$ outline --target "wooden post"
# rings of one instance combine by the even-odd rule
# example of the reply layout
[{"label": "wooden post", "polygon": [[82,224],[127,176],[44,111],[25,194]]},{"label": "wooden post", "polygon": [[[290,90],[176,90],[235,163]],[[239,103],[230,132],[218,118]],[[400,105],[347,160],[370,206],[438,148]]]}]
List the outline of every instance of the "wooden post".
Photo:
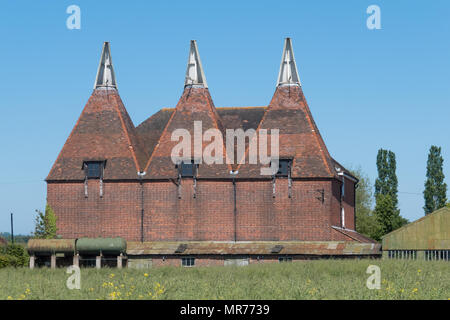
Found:
[{"label": "wooden post", "polygon": [[54,252],[51,256],[51,268],[54,269],[56,268],[56,255]]},{"label": "wooden post", "polygon": [[96,257],[96,268],[99,269],[101,268],[101,255],[97,256]]},{"label": "wooden post", "polygon": [[75,254],[73,257],[73,265],[77,266],[78,268],[79,266],[79,254]]},{"label": "wooden post", "polygon": [[29,265],[30,269],[34,269],[35,263],[35,255],[31,255],[30,258]]},{"label": "wooden post", "polygon": [[120,269],[122,268],[123,255],[121,252],[119,256],[117,256],[117,268]]}]

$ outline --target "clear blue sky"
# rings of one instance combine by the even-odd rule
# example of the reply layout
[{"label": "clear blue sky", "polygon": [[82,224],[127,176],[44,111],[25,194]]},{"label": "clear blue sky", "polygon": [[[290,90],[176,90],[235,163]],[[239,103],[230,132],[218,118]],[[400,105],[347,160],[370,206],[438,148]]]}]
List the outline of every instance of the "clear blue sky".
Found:
[{"label": "clear blue sky", "polygon": [[[445,181],[450,185],[450,19],[450,1],[363,1],[152,1],[10,1],[0,3],[0,101],[1,115],[0,138],[2,156],[0,160],[0,231],[9,231],[9,212],[15,212],[15,232],[28,233],[34,229],[35,209],[44,209],[47,188],[44,180],[91,93],[103,41],[110,41],[120,94],[133,121],[137,125],[162,107],[173,107],[181,96],[190,38],[197,40],[209,87],[216,106],[260,106],[268,104],[274,92],[284,37],[292,37],[297,63],[305,94],[316,122],[332,156],[344,165],[360,165],[374,182],[377,173],[375,161],[378,148],[386,148],[395,151],[397,158],[401,214],[411,221],[423,216],[423,190],[428,149],[433,144],[443,147]],[[71,3],[81,7],[81,30],[67,30],[66,25],[66,9]],[[366,9],[371,3],[381,7],[381,30],[369,30],[366,26]]]}]

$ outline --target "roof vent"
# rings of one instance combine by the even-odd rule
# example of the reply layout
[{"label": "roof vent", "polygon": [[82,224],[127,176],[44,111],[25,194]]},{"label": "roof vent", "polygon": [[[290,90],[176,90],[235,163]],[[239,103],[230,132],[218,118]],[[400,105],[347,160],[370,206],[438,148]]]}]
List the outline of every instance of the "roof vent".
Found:
[{"label": "roof vent", "polygon": [[116,81],[111,55],[109,42],[104,42],[101,57],[95,82],[94,89],[101,88],[117,88]]},{"label": "roof vent", "polygon": [[292,46],[292,42],[290,38],[286,38],[285,41],[279,73],[277,86],[286,85],[296,85],[300,86],[301,85],[296,64],[293,50]]},{"label": "roof vent", "polygon": [[187,249],[188,245],[186,244],[180,244],[175,251],[175,253],[182,253]]},{"label": "roof vent", "polygon": [[190,45],[190,49],[186,74],[185,81],[185,86],[192,86],[208,88],[206,80],[200,58],[196,41],[191,39]]},{"label": "roof vent", "polygon": [[275,246],[271,249],[271,253],[276,253],[276,254],[281,252],[281,250],[285,247],[281,245],[277,245]]}]

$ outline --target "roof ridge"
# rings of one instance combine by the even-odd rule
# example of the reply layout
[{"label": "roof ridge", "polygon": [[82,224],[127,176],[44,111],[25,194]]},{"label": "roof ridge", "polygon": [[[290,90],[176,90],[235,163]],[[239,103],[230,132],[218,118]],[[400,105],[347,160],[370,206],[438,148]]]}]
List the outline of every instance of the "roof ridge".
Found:
[{"label": "roof ridge", "polygon": [[[161,139],[166,132],[176,112],[176,108],[178,107],[175,107],[173,112],[172,113],[163,130],[160,136],[159,137],[157,142],[153,149],[151,154],[148,160],[144,169],[144,172],[147,172],[148,169],[155,153],[157,148],[159,147]],[[177,104],[181,103],[181,97]],[[184,90],[183,93],[184,95]]]},{"label": "roof ridge", "polygon": [[[255,138],[256,139],[257,139],[257,135],[254,135],[251,140],[246,147],[246,149],[244,153],[244,156],[243,163],[242,163],[242,159],[238,162],[238,166],[236,167],[236,171],[240,171],[239,170],[242,164],[244,164],[245,164],[245,160],[247,157],[249,150],[250,145],[251,145]],[[263,116],[260,121],[255,131],[255,133],[258,133],[263,122],[268,112],[270,104],[271,104],[274,97],[272,97],[271,101],[267,107],[265,109]]]},{"label": "roof ridge", "polygon": [[217,109],[242,109],[259,108],[267,108],[267,106],[241,106],[239,107],[214,107]]},{"label": "roof ridge", "polygon": [[[119,105],[120,104],[116,103],[116,108],[121,122],[122,128],[125,132],[129,145],[131,148],[132,149],[128,148],[129,149],[131,153],[136,166],[137,172],[140,172],[141,170],[139,162],[137,160],[134,148],[135,148],[130,138],[129,133],[125,125],[124,120],[121,113],[119,109]],[[119,94],[117,94],[117,97],[113,97],[117,100],[118,97],[121,100],[117,101],[123,105],[123,103],[120,98]],[[124,105],[125,112],[127,112],[125,108],[125,106]]]},{"label": "roof ridge", "polygon": [[81,112],[77,120],[63,146],[60,151],[47,176],[45,180],[48,180],[51,174],[55,168],[62,155],[65,148],[65,147],[72,137],[75,131],[75,130],[79,124],[80,120],[82,119],[82,115],[86,112],[86,107],[89,103],[89,100],[91,100],[93,96],[93,92],[87,101],[85,106]]},{"label": "roof ridge", "polygon": [[[210,112],[213,119],[213,123],[215,124],[217,130],[221,132],[221,134],[223,134],[223,130],[220,129],[218,123],[219,119],[216,118],[219,116],[219,115],[215,113],[213,108],[215,108],[216,107],[210,104],[213,104],[212,98],[208,89],[209,88],[205,88],[208,95],[209,96],[206,96],[208,107],[209,105],[209,112]],[[226,145],[223,139],[222,138],[223,156],[226,159],[227,151],[226,149]],[[232,171],[232,169],[231,164],[227,163],[227,162],[225,159],[225,163],[230,171]]]},{"label": "roof ridge", "polygon": [[302,90],[303,99],[305,104],[306,116],[310,125],[314,132],[313,135],[315,137],[320,149],[323,161],[330,174],[334,176],[335,172],[332,167],[330,169],[330,163],[327,161],[326,156],[331,159],[331,156],[328,151],[322,137],[321,136],[317,126],[314,121],[308,104]]}]

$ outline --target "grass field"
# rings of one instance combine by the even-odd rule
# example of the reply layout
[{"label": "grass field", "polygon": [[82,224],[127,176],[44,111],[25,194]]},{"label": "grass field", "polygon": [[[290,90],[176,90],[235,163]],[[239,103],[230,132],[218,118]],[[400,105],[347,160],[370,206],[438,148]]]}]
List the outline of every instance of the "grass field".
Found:
[{"label": "grass field", "polygon": [[[192,268],[172,267],[162,267],[143,270],[123,269],[81,269],[81,290],[70,290],[65,286],[69,275],[64,268],[54,270],[48,269],[6,268],[0,270],[0,299],[446,299],[450,299],[450,264],[445,262],[365,260],[321,260],[277,264],[253,265],[242,267],[196,267]],[[381,289],[369,290],[366,286],[367,279],[370,275],[365,272],[370,264],[381,267]]]}]

